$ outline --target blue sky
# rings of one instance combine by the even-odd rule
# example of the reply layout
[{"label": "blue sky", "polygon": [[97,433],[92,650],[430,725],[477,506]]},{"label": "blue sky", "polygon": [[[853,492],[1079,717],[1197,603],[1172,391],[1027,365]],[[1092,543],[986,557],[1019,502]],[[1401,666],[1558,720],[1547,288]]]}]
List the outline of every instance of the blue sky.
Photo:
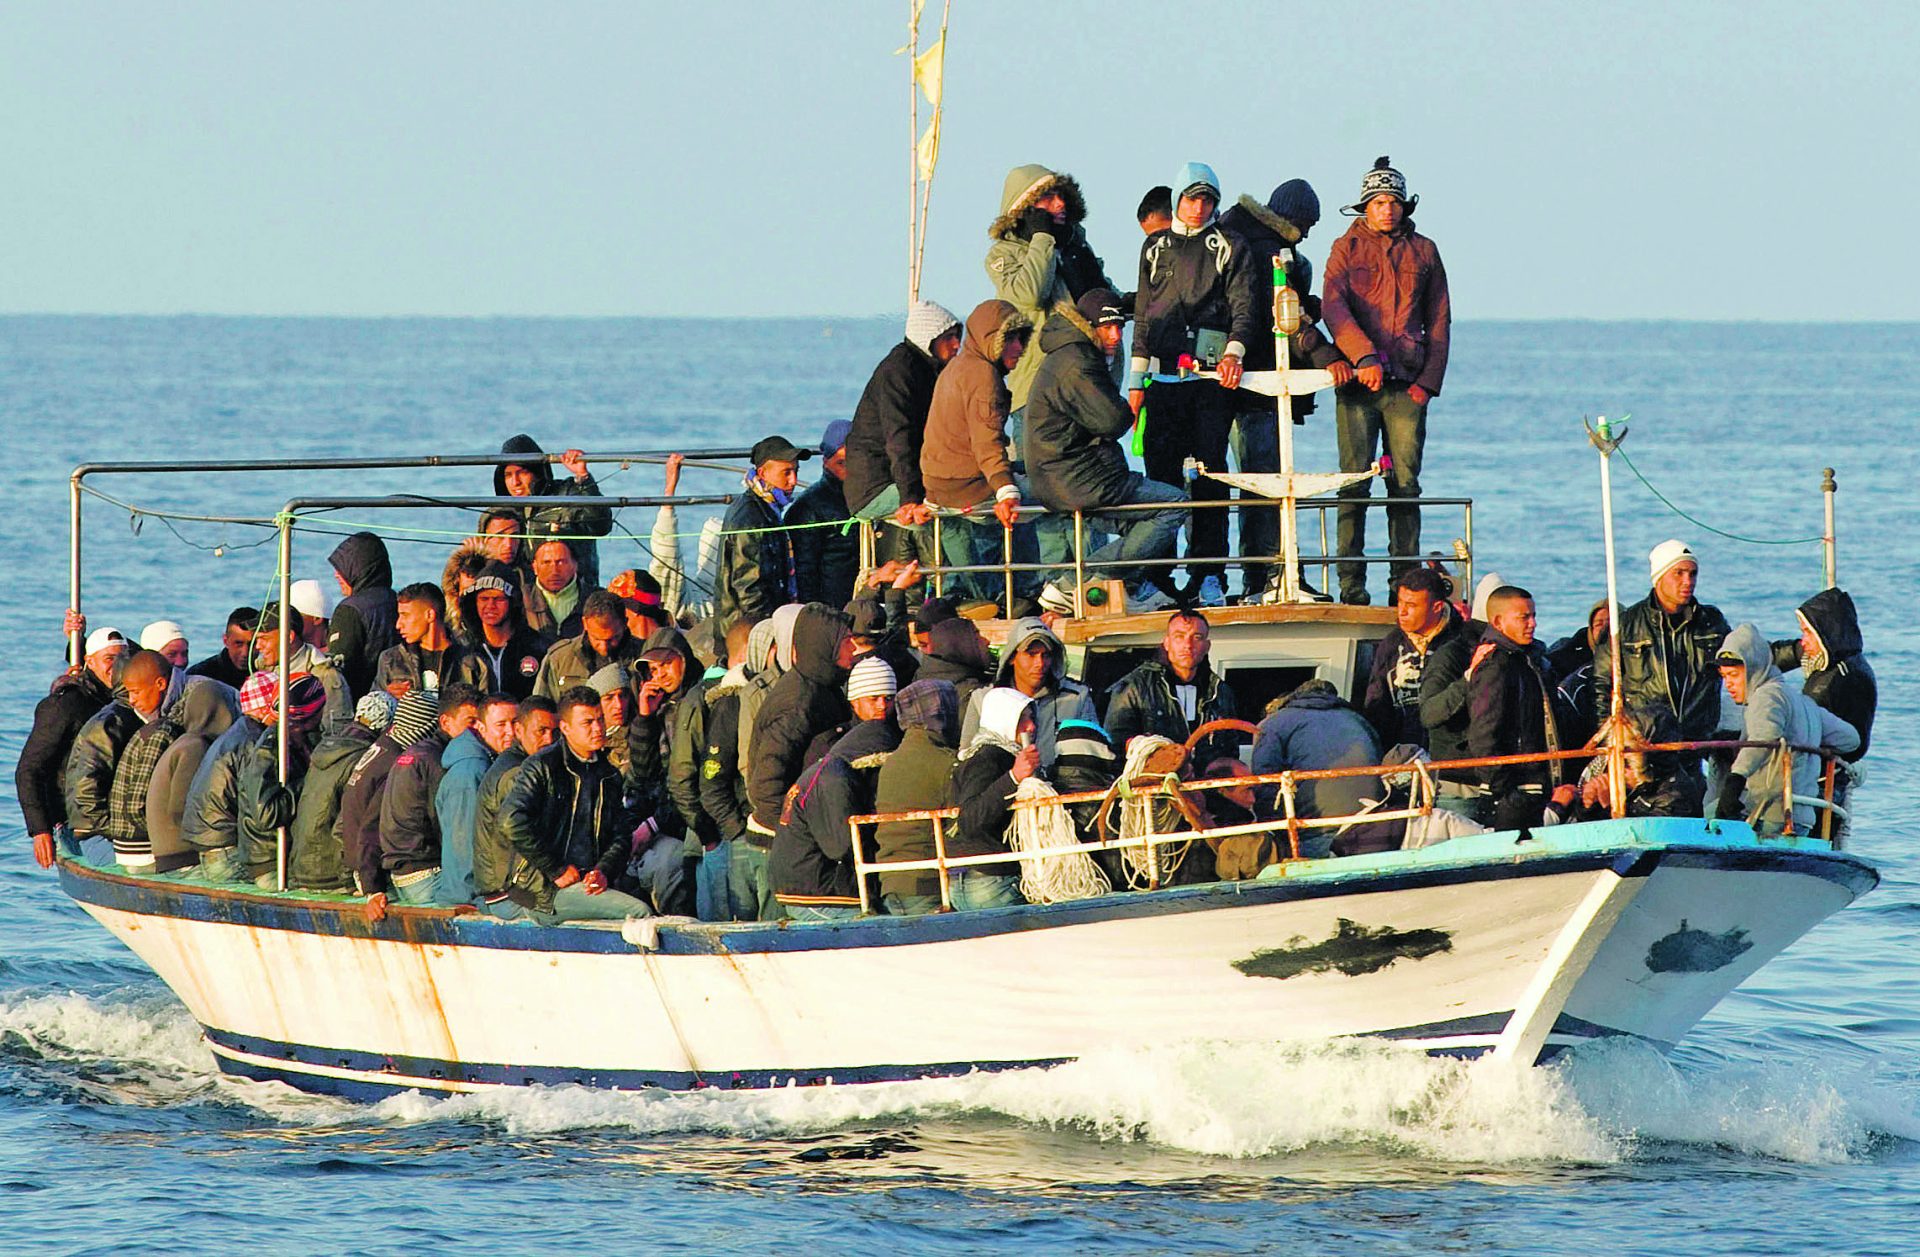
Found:
[{"label": "blue sky", "polygon": [[[532,315],[826,315],[895,312],[904,301],[907,140],[904,0],[793,5],[725,3],[15,3],[0,8],[0,212],[7,226],[0,309],[16,312]],[[1334,212],[1377,154],[1390,154],[1423,199],[1418,221],[1447,259],[1458,317],[1920,319],[1920,252],[1904,244],[1916,195],[1914,49],[1920,46],[1920,6],[1847,4],[1455,4],[1190,6],[954,0],[943,154],[929,232],[926,295],[962,310],[989,294],[980,263],[1005,170],[1031,160],[1075,173],[1088,195],[1093,243],[1128,287],[1136,256],[1135,201],[1191,157],[1213,163],[1232,197],[1302,175],[1318,187],[1328,215],[1306,250],[1318,260],[1343,223]]]}]

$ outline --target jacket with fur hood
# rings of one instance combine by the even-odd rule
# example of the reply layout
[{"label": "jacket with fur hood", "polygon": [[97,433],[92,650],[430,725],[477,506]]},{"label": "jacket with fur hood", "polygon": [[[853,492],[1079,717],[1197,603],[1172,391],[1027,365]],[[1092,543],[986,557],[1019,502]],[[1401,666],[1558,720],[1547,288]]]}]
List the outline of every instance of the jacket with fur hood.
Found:
[{"label": "jacket with fur hood", "polygon": [[[1070,308],[1079,297],[1097,288],[1118,288],[1105,276],[1104,265],[1090,247],[1082,225],[1086,215],[1084,199],[1076,180],[1037,164],[1015,167],[1005,179],[1000,212],[987,230],[991,243],[984,264],[998,298],[1011,304],[1030,319],[1037,336],[1007,380],[1012,410],[1025,408],[1041,363],[1050,349],[1039,343],[1039,336],[1055,313]],[[1057,192],[1066,204],[1066,222],[1043,230],[1030,230],[1023,217],[1039,198]]]},{"label": "jacket with fur hood", "polygon": [[182,822],[189,790],[211,746],[241,717],[237,694],[231,687],[210,678],[195,678],[188,683],[176,708],[180,730],[156,763],[146,794],[146,828],[155,865],[161,872],[184,867],[196,861],[195,851],[182,837]]},{"label": "jacket with fur hood", "polygon": [[1383,367],[1388,381],[1403,385],[1417,384],[1432,395],[1440,394],[1449,358],[1451,314],[1447,277],[1435,244],[1417,232],[1410,216],[1390,236],[1377,232],[1362,216],[1332,245],[1324,281],[1323,313],[1337,348],[1358,367],[1372,360]]},{"label": "jacket with fur hood", "polygon": [[838,662],[839,647],[850,630],[844,614],[818,603],[802,605],[793,625],[793,666],[772,687],[754,718],[747,783],[753,823],[748,840],[768,846],[779,822],[787,792],[801,774],[808,745],[818,734],[850,719],[851,710],[843,690],[848,672]]},{"label": "jacket with fur hood", "polygon": [[1022,432],[1023,456],[1033,493],[1048,509],[1068,512],[1116,505],[1125,502],[1132,472],[1119,439],[1133,427],[1134,414],[1113,380],[1106,355],[1094,342],[1092,328],[1077,310],[1068,307],[1052,318],[1037,339],[1048,349],[1047,363],[1035,377]]},{"label": "jacket with fur hood", "polygon": [[[535,538],[525,543],[530,551],[539,544],[539,535],[578,538],[570,541],[584,588],[599,588],[597,543],[590,538],[607,536],[613,527],[613,513],[609,508],[580,500],[602,496],[593,475],[578,479],[555,480],[542,448],[528,434],[516,434],[502,443],[501,455],[532,455],[529,462],[518,464],[533,472],[534,483],[529,497],[549,500],[521,507],[522,531]],[[507,462],[496,466],[492,485],[496,496],[507,496],[505,473]]]},{"label": "jacket with fur hood", "polygon": [[[1794,746],[1817,746],[1842,753],[1854,751],[1861,741],[1854,727],[1788,686],[1773,662],[1771,645],[1751,624],[1742,624],[1730,632],[1719,652],[1737,654],[1746,665],[1743,740],[1774,743],[1783,740]],[[1770,747],[1741,748],[1729,771],[1745,779],[1742,814],[1762,834],[1778,834],[1784,829],[1786,784],[1780,754]],[[1818,797],[1821,789],[1821,760],[1811,753],[1792,753],[1792,793],[1809,798]],[[1813,806],[1797,804],[1792,808],[1795,831],[1806,834],[1817,817]]]},{"label": "jacket with fur hood", "polygon": [[1821,645],[1816,657],[1802,658],[1798,639],[1774,643],[1774,664],[1784,672],[1805,666],[1807,670],[1802,687],[1803,695],[1855,728],[1861,744],[1843,758],[1856,763],[1869,750],[1871,730],[1877,707],[1877,679],[1863,652],[1863,641],[1853,600],[1845,591],[1836,587],[1823,590],[1802,603],[1796,614],[1803,628],[1811,630]]},{"label": "jacket with fur hood", "polygon": [[[1016,619],[1010,626],[991,685],[1013,689],[1013,656],[1038,639],[1050,645],[1048,674],[1041,693],[1031,698],[1036,722],[1035,744],[1040,748],[1042,767],[1050,767],[1056,758],[1058,730],[1062,722],[1072,720],[1097,723],[1095,704],[1086,686],[1066,676],[1064,645],[1040,617]],[[980,726],[983,699],[989,689],[976,689],[963,704],[964,715],[960,739],[962,747],[971,745]]]},{"label": "jacket with fur hood", "polygon": [[[1291,366],[1324,369],[1343,356],[1317,325],[1322,303],[1311,295],[1314,267],[1299,247],[1307,233],[1290,219],[1276,213],[1250,195],[1243,194],[1221,216],[1221,226],[1244,242],[1248,253],[1246,270],[1257,327],[1242,364],[1247,371],[1271,371],[1277,367],[1272,313],[1275,290],[1272,259],[1284,249],[1294,249],[1294,261],[1287,273],[1288,285],[1302,300],[1303,318],[1300,327],[1288,339]],[[1241,411],[1274,414],[1274,399],[1250,390],[1236,390]],[[1314,393],[1293,398],[1292,412],[1297,423],[1316,409]]]},{"label": "jacket with fur hood", "polygon": [[338,659],[355,701],[371,689],[381,653],[397,643],[397,599],[392,584],[392,566],[385,544],[375,533],[362,531],[348,536],[330,553],[329,563],[353,591],[339,602],[329,620],[328,653]]},{"label": "jacket with fur hood", "polygon": [[965,510],[997,496],[1017,496],[1005,430],[1011,401],[1000,360],[1008,336],[1031,327],[1031,320],[1008,301],[989,300],[976,307],[966,321],[966,336],[958,356],[940,372],[929,414],[921,456],[921,470],[927,500],[941,506]]}]

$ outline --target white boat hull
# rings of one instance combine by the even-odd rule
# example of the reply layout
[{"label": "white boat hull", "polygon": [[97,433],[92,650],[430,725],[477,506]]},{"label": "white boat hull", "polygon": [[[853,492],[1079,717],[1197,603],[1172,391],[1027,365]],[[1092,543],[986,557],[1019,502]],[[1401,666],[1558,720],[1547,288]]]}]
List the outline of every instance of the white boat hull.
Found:
[{"label": "white boat hull", "polygon": [[1668,1047],[1741,980],[1877,880],[1869,865],[1815,843],[1757,842],[1744,827],[1667,820],[1568,827],[1526,840],[1492,834],[1416,851],[1290,866],[1281,877],[1054,905],[821,925],[660,927],[657,931],[533,926],[403,908],[375,927],[349,902],[235,893],[63,868],[69,891],[180,995],[228,1072],[361,1097],[413,1088],[446,1093],[527,1084],[692,1088],[873,1081],[1058,1063],[1092,1052],[1196,1039],[1268,1043],[1379,1035],[1432,1051],[1492,1055],[1525,1065],[1592,1036],[1628,1034]]}]

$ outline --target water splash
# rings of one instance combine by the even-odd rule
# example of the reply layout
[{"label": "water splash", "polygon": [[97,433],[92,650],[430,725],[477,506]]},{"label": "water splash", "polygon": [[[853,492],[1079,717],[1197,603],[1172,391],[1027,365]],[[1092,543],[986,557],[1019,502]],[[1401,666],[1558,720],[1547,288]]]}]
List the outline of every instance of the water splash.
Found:
[{"label": "water splash", "polygon": [[1461,1165],[1600,1164],[1671,1157],[1696,1147],[1804,1164],[1830,1164],[1868,1157],[1891,1140],[1920,1141],[1920,1112],[1913,1089],[1823,1063],[1679,1067],[1644,1046],[1624,1042],[1593,1044],[1552,1067],[1516,1074],[1363,1040],[1300,1048],[1194,1043],[1092,1056],[1062,1067],[907,1083],[747,1092],[615,1093],[578,1088],[512,1088],[443,1098],[411,1093],[367,1107],[221,1076],[192,1019],[164,994],[101,999],[65,994],[0,998],[0,1040],[19,1070],[49,1070],[86,1079],[102,1102],[137,1105],[238,1104],[285,1124],[412,1127],[443,1122],[493,1126],[516,1138],[587,1130],[650,1136],[703,1133],[748,1140],[805,1137],[850,1128],[971,1120],[1009,1120],[1109,1144],[1138,1142],[1210,1157],[1252,1159],[1331,1147],[1371,1148],[1376,1155]]}]

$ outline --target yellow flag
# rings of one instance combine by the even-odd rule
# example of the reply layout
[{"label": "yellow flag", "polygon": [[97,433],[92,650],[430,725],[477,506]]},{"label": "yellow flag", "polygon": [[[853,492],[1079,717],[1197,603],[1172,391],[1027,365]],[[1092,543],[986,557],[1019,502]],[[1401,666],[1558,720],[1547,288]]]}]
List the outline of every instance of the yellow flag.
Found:
[{"label": "yellow flag", "polygon": [[913,76],[929,103],[937,110],[940,106],[943,82],[944,35],[914,59]]},{"label": "yellow flag", "polygon": [[[909,26],[910,32],[917,32],[919,20],[926,0],[911,0]],[[894,50],[895,56],[911,50],[912,44],[910,43]]]},{"label": "yellow flag", "polygon": [[930,182],[938,157],[940,137],[940,115],[936,112],[922,134],[916,148],[917,165],[920,179],[924,183]]}]

